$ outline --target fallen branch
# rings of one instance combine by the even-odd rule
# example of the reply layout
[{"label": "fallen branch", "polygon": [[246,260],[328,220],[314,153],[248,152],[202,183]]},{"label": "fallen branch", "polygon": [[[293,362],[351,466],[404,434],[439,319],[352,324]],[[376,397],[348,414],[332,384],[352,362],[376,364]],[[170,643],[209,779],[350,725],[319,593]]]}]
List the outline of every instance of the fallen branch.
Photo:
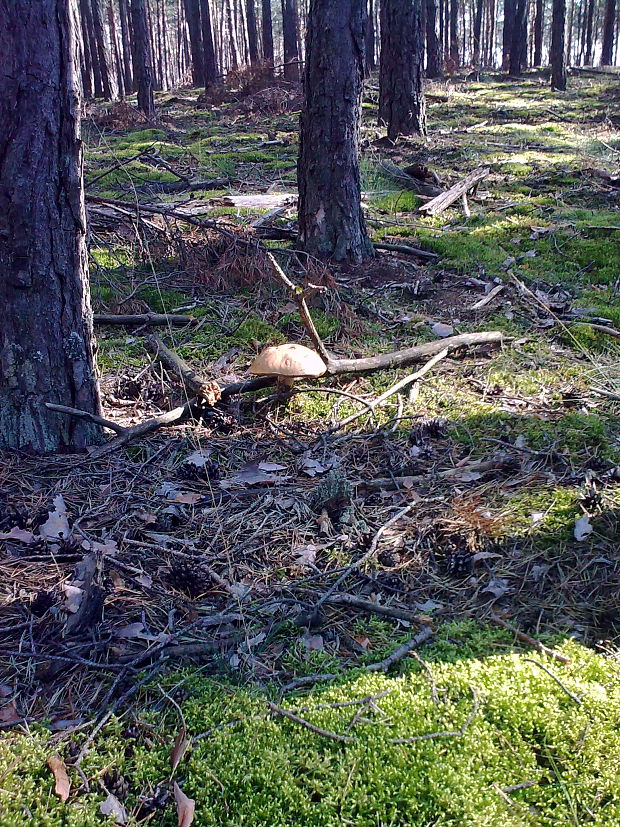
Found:
[{"label": "fallen branch", "polygon": [[276,705],[271,702],[267,702],[270,710],[279,716],[284,717],[292,721],[316,734],[327,738],[345,743],[354,743],[358,740],[351,736],[344,735],[321,728],[305,720],[291,712]]},{"label": "fallen branch", "polygon": [[324,602],[326,605],[340,605],[349,606],[370,613],[402,620],[409,622],[420,622],[420,616],[409,610],[373,602],[348,593],[336,593],[328,597]]},{"label": "fallen branch", "polygon": [[407,738],[394,738],[390,739],[390,743],[397,744],[408,744],[440,738],[457,737],[463,737],[478,713],[479,705],[478,695],[473,686],[471,688],[473,699],[473,707],[467,719],[459,730],[449,731],[441,731],[414,736]]},{"label": "fallen branch", "polygon": [[472,172],[463,179],[448,190],[425,204],[419,207],[419,211],[425,212],[432,216],[440,213],[444,211],[452,204],[476,186],[482,180],[490,174],[490,167],[480,167]]},{"label": "fallen branch", "polygon": [[390,655],[381,661],[366,666],[367,671],[378,672],[385,672],[393,665],[407,656],[412,650],[417,648],[431,638],[433,633],[429,626],[425,626],[421,631],[404,644],[395,649]]},{"label": "fallen branch", "polygon": [[214,406],[221,397],[220,387],[214,380],[210,380],[200,376],[185,360],[165,345],[157,335],[153,334],[147,338],[146,344],[148,348],[162,364],[174,372],[181,380],[185,388],[194,395],[207,401],[210,406]]},{"label": "fallen branch", "polygon": [[547,647],[543,643],[518,629],[498,616],[493,614],[489,618],[492,622],[513,633],[517,638],[550,657],[562,663],[567,664],[571,662],[570,658]]},{"label": "fallen branch", "polygon": [[377,478],[370,480],[364,480],[354,483],[358,487],[362,487],[369,491],[408,489],[415,485],[429,481],[436,478],[443,479],[459,478],[473,472],[481,474],[489,472],[495,472],[513,469],[515,465],[515,456],[507,455],[490,460],[478,461],[436,472],[431,472],[421,475],[384,478]]},{"label": "fallen branch", "polygon": [[194,326],[200,323],[200,319],[186,315],[152,313],[119,315],[115,314],[101,314],[94,314],[94,323],[103,325],[138,326]]},{"label": "fallen branch", "polygon": [[122,435],[128,429],[104,418],[86,411],[52,403],[45,403],[45,407],[50,410],[77,418],[94,423]]},{"label": "fallen branch", "polygon": [[470,306],[469,310],[476,310],[480,309],[484,307],[488,304],[504,289],[504,284],[500,284],[495,287],[485,296]]},{"label": "fallen branch", "polygon": [[408,245],[382,242],[374,242],[373,245],[375,249],[401,253],[418,256],[417,257],[429,260],[438,260],[439,255],[435,253],[412,247]]}]

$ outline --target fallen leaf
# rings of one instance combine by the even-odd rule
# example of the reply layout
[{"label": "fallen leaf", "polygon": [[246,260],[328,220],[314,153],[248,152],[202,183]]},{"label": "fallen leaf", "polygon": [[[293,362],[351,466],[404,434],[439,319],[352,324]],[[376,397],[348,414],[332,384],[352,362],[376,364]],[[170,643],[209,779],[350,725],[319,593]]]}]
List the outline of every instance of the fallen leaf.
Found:
[{"label": "fallen leaf", "polygon": [[285,470],[288,468],[284,465],[273,462],[269,462],[265,461],[259,463],[258,466],[259,470],[269,472]]},{"label": "fallen leaf", "polygon": [[146,588],[150,588],[152,586],[153,582],[152,578],[146,574],[142,574],[135,577],[136,582]]},{"label": "fallen leaf", "polygon": [[226,488],[236,485],[246,485],[271,484],[289,479],[288,475],[280,475],[269,473],[263,469],[256,463],[248,463],[226,480],[220,481],[220,486]]},{"label": "fallen leaf", "polygon": [[577,541],[583,541],[592,533],[593,529],[588,516],[585,515],[575,520],[574,531],[574,536]]},{"label": "fallen leaf", "polygon": [[427,613],[444,608],[444,604],[439,602],[429,599],[424,602],[420,603],[416,603],[416,608],[423,612]]},{"label": "fallen leaf", "polygon": [[34,543],[37,539],[33,533],[15,526],[8,532],[0,533],[0,540],[14,540],[28,544]]},{"label": "fallen leaf", "polygon": [[171,756],[171,772],[174,774],[190,743],[190,741],[186,734],[185,728],[181,727],[174,744]]},{"label": "fallen leaf", "polygon": [[304,457],[301,464],[301,469],[303,473],[310,477],[314,477],[318,474],[323,474],[331,467],[333,467],[333,463],[328,464],[327,466],[314,459],[308,457]]},{"label": "fallen leaf", "polygon": [[461,471],[463,472],[449,475],[451,479],[462,482],[468,482],[475,481],[481,478],[482,474],[479,472],[468,470]]},{"label": "fallen leaf", "polygon": [[54,732],[58,732],[67,730],[80,725],[85,722],[83,717],[78,719],[58,719],[54,721],[50,724],[50,731]]},{"label": "fallen leaf", "polygon": [[65,765],[61,758],[57,755],[53,755],[48,759],[47,764],[54,776],[55,780],[55,792],[63,803],[67,801],[70,791],[71,783],[67,773]]},{"label": "fallen leaf", "polygon": [[189,827],[193,823],[195,811],[195,801],[186,796],[175,781],[173,787],[175,800],[177,807],[178,827]]},{"label": "fallen leaf", "polygon": [[0,723],[13,723],[21,719],[21,717],[17,711],[14,701],[10,701],[9,703],[1,707],[0,708]]},{"label": "fallen leaf", "polygon": [[299,566],[306,567],[314,565],[318,548],[316,545],[309,544],[309,545],[297,547],[292,550],[292,554],[294,555],[294,563]]},{"label": "fallen leaf", "polygon": [[489,582],[487,586],[482,590],[482,593],[491,593],[495,599],[499,599],[511,590],[508,581],[502,578],[497,578],[493,577]]},{"label": "fallen leaf", "polygon": [[454,328],[450,325],[438,322],[431,326],[431,332],[439,338],[444,338],[450,336],[454,333]]},{"label": "fallen leaf", "polygon": [[196,450],[190,454],[185,458],[185,462],[193,465],[199,468],[204,468],[209,460],[211,452],[210,450],[204,451],[200,450]]},{"label": "fallen leaf", "polygon": [[14,689],[10,686],[8,684],[0,683],[0,698],[5,698],[13,694]]},{"label": "fallen leaf", "polygon": [[66,599],[63,608],[72,614],[75,614],[78,610],[82,601],[84,593],[83,589],[70,583],[63,585],[63,589]]},{"label": "fallen leaf", "polygon": [[177,503],[188,504],[197,504],[203,497],[203,495],[197,493],[191,492],[177,492],[174,497],[169,497],[170,501]]},{"label": "fallen leaf", "polygon": [[112,555],[118,553],[118,544],[112,539],[108,539],[104,542],[100,542],[87,540],[82,541],[81,547],[88,551],[97,552],[103,554],[107,554]]},{"label": "fallen leaf", "polygon": [[322,635],[318,634],[313,634],[307,633],[301,638],[308,652],[309,651],[324,651],[324,640]]},{"label": "fallen leaf", "polygon": [[135,622],[122,627],[115,632],[115,636],[118,638],[127,639],[132,639],[141,637],[144,632],[144,624],[141,622]]},{"label": "fallen leaf", "polygon": [[117,825],[123,825],[127,824],[128,818],[126,810],[119,800],[111,793],[109,793],[105,801],[100,806],[100,812],[106,816],[111,816],[114,818]]},{"label": "fallen leaf", "polygon": [[39,532],[40,536],[50,540],[65,540],[70,536],[71,532],[68,520],[65,502],[61,494],[53,499],[54,510],[48,513],[48,518],[39,528]]}]

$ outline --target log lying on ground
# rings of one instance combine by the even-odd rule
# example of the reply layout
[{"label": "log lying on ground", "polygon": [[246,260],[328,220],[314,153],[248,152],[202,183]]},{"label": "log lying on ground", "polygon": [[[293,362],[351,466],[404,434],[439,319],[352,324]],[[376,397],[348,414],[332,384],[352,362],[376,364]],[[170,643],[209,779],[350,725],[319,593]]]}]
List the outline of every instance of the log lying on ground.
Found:
[{"label": "log lying on ground", "polygon": [[482,180],[490,174],[490,167],[480,167],[467,176],[448,190],[420,207],[418,211],[423,211],[430,215],[436,215],[442,212],[473,188]]},{"label": "log lying on ground", "polygon": [[200,319],[186,315],[149,313],[139,314],[109,314],[99,313],[94,315],[94,323],[104,325],[135,326],[194,326],[200,323]]},{"label": "log lying on ground", "polygon": [[185,388],[194,395],[206,401],[211,406],[215,405],[221,397],[220,386],[214,381],[201,376],[179,355],[167,347],[157,335],[150,335],[146,341],[147,347],[163,365],[179,376]]}]

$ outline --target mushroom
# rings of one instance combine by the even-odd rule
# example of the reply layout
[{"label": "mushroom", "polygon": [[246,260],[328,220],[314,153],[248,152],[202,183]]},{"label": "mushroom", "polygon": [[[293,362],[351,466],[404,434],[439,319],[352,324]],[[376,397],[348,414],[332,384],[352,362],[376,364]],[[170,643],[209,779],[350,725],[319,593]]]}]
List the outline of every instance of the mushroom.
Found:
[{"label": "mushroom", "polygon": [[296,378],[309,377],[317,377],[326,373],[327,368],[321,357],[314,351],[300,344],[289,343],[282,345],[267,347],[255,358],[249,369],[251,374],[261,376],[276,376],[280,385],[290,388]]}]

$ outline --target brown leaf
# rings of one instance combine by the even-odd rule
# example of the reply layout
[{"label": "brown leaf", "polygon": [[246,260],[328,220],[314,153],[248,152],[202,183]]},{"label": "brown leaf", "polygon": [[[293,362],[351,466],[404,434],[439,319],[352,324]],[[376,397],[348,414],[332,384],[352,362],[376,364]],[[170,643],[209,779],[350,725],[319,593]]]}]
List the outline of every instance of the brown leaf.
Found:
[{"label": "brown leaf", "polygon": [[47,763],[55,778],[55,792],[63,803],[67,801],[70,791],[71,783],[67,773],[65,765],[61,758],[57,755],[53,755],[48,759]]},{"label": "brown leaf", "polygon": [[31,531],[28,531],[15,526],[8,532],[0,533],[0,540],[14,540],[28,544],[34,543],[37,539]]},{"label": "brown leaf", "polygon": [[53,499],[54,510],[48,513],[48,518],[39,528],[39,532],[40,536],[51,540],[68,539],[71,534],[71,530],[69,525],[65,503],[62,495],[58,495]]},{"label": "brown leaf", "polygon": [[0,708],[0,723],[5,723],[9,724],[20,720],[22,718],[17,711],[14,701],[10,701],[10,702]]},{"label": "brown leaf", "polygon": [[176,782],[175,781],[173,787],[175,800],[177,807],[178,827],[189,827],[193,823],[195,811],[195,801],[185,795]]},{"label": "brown leaf", "polygon": [[128,818],[126,809],[116,797],[111,793],[109,793],[105,801],[100,806],[100,812],[104,815],[108,816],[112,815],[114,817],[116,825],[123,825],[127,824]]},{"label": "brown leaf", "polygon": [[172,774],[174,774],[190,743],[190,741],[186,734],[185,728],[181,727],[174,744],[171,756],[171,764]]}]

